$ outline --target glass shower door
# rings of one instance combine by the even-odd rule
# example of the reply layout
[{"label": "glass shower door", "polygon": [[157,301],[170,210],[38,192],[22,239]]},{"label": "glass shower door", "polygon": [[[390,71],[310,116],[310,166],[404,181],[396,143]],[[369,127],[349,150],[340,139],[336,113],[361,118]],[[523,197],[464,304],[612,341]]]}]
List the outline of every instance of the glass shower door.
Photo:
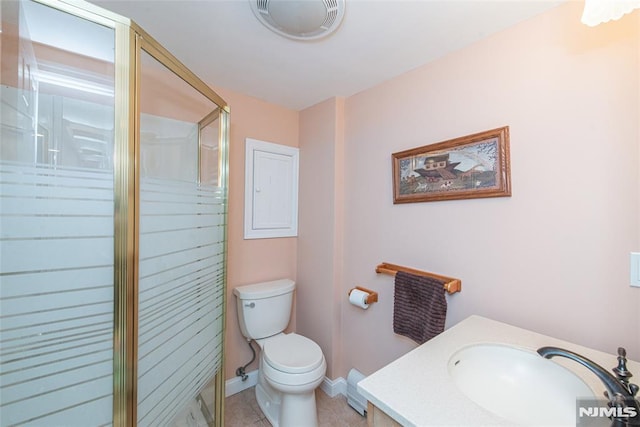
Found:
[{"label": "glass shower door", "polygon": [[[0,0],[0,426],[153,426],[185,424],[179,417],[187,409],[221,427],[224,378],[222,374],[225,290],[226,199],[228,107],[224,101],[135,23],[85,2],[48,0]],[[203,415],[195,400],[210,384],[215,384],[215,402],[205,402]]]},{"label": "glass shower door", "polygon": [[[143,49],[141,54],[140,105],[140,159],[138,333],[138,426],[167,425],[189,406],[220,369],[222,361],[222,333],[225,269],[226,192],[221,182],[220,111],[218,107]],[[198,410],[192,416],[201,417]],[[153,53],[161,59],[159,52]]]},{"label": "glass shower door", "polygon": [[1,6],[0,167],[0,425],[79,426],[112,424],[113,379],[114,235],[114,29],[31,1],[1,1]]}]

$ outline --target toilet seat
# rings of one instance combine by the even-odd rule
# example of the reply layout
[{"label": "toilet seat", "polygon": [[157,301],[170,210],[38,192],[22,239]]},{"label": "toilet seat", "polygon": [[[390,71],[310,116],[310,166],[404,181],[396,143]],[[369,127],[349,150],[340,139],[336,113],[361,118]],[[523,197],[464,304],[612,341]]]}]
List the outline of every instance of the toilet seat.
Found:
[{"label": "toilet seat", "polygon": [[293,333],[289,334],[284,334],[273,337],[265,342],[262,352],[265,362],[275,369],[282,372],[292,374],[300,374],[309,372],[314,370],[322,365],[324,361],[324,357],[321,348],[313,341],[301,335]]}]

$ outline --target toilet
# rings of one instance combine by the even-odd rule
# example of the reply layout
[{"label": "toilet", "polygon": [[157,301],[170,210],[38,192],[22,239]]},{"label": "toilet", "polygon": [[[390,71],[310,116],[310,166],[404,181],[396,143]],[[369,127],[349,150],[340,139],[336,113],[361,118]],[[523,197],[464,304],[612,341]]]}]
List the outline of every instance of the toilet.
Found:
[{"label": "toilet", "polygon": [[318,426],[315,396],[315,389],[322,383],[326,370],[326,362],[321,349],[315,342],[301,335],[293,333],[285,334],[284,332],[290,320],[295,282],[288,279],[279,280],[236,287],[233,292],[236,298],[238,316],[241,332],[248,341],[254,340],[261,348],[259,364],[258,382],[255,388],[256,398],[259,406],[270,423],[275,427],[314,427]]}]

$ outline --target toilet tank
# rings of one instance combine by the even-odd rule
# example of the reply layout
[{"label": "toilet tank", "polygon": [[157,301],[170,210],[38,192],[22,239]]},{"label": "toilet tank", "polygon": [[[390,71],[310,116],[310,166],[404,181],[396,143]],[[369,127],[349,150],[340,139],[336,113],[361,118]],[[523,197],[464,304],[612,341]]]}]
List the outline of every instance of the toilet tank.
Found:
[{"label": "toilet tank", "polygon": [[233,291],[236,298],[238,316],[241,332],[248,339],[260,339],[275,335],[285,330],[290,320],[295,282],[289,279],[277,280],[236,287]]}]

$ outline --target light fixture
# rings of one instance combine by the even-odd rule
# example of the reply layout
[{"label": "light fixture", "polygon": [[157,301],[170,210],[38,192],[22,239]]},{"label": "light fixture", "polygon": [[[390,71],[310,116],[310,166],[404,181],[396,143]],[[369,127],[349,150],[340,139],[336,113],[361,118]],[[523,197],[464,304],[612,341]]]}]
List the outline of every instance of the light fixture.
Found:
[{"label": "light fixture", "polygon": [[280,35],[297,40],[312,40],[324,37],[335,31],[339,26],[344,16],[345,6],[345,0],[249,0],[253,12],[259,21],[271,30]]},{"label": "light fixture", "polygon": [[619,19],[624,15],[631,12],[635,9],[640,8],[640,0],[585,0],[585,5],[581,21],[588,26],[594,26],[613,20]]}]

